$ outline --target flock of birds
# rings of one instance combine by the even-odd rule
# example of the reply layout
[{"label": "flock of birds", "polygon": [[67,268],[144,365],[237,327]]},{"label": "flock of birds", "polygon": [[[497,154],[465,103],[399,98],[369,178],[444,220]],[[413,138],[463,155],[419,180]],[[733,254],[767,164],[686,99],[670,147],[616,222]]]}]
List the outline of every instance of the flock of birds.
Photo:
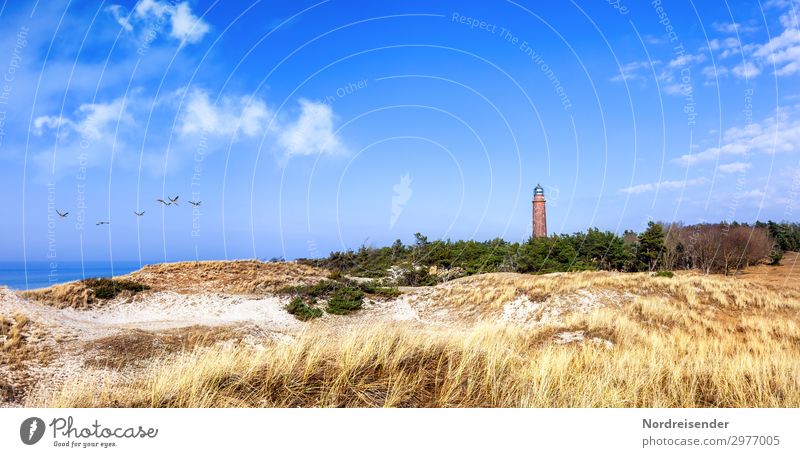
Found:
[{"label": "flock of birds", "polygon": [[[171,206],[173,205],[178,206],[179,195],[176,195],[174,198],[169,196],[167,200],[161,199],[155,200],[165,206]],[[65,218],[69,215],[69,211],[65,211],[63,212],[56,209],[56,212],[60,218]],[[201,206],[202,201],[195,201],[189,200],[190,204],[195,207]],[[104,225],[108,225],[111,223],[108,221],[100,221],[96,222],[96,226]],[[132,211],[138,217],[145,215],[145,211]]]}]

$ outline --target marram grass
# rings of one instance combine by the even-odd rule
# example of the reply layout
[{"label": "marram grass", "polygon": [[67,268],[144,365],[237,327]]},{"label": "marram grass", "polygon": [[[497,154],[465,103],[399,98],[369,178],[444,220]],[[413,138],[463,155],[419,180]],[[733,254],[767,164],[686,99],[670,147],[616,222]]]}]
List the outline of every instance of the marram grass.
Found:
[{"label": "marram grass", "polygon": [[[520,292],[544,295],[574,288],[634,290],[634,297],[615,306],[607,306],[586,314],[571,314],[559,323],[534,327],[500,323],[482,314],[480,323],[448,328],[412,323],[380,324],[339,328],[309,323],[306,331],[288,342],[268,343],[264,348],[218,346],[174,354],[154,361],[133,376],[98,378],[96,373],[66,385],[54,393],[30,397],[29,406],[72,407],[122,406],[127,407],[800,407],[800,303],[796,291],[752,285],[726,278],[678,275],[674,278],[654,278],[644,275],[581,274],[567,280],[563,277],[520,279],[513,277],[469,278],[460,296],[454,288],[447,289],[448,306],[496,310],[495,298]],[[558,345],[558,334],[581,333],[583,340]],[[492,294],[478,294],[480,288],[494,287]]]}]

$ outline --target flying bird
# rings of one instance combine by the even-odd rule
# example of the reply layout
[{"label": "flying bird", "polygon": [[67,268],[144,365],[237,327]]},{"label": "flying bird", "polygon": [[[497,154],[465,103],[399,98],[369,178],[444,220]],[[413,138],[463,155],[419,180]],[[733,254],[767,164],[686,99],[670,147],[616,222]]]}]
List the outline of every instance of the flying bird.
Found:
[{"label": "flying bird", "polygon": [[189,203],[194,206],[196,207],[201,205],[202,201],[191,201],[190,199]]},{"label": "flying bird", "polygon": [[56,209],[56,213],[62,218],[66,218],[69,213],[68,211],[63,213],[57,210]]},{"label": "flying bird", "polygon": [[177,195],[173,198],[168,196],[170,203],[177,205],[178,203],[179,195]]},{"label": "flying bird", "polygon": [[99,221],[95,224],[98,226],[103,225],[108,225],[111,223],[107,221]]},{"label": "flying bird", "polygon": [[144,215],[145,213],[145,211],[141,211],[141,212],[134,211],[134,214],[139,217]]},{"label": "flying bird", "polygon": [[171,202],[167,202],[162,199],[157,199],[157,202],[159,202],[165,205],[165,206],[169,206],[173,203]]}]

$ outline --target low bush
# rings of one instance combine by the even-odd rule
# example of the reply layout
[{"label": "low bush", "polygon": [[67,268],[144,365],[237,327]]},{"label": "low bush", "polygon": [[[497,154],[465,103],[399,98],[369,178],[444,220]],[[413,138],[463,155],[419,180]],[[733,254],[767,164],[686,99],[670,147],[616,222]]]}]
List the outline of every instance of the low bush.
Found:
[{"label": "low bush", "polygon": [[286,305],[285,309],[291,314],[301,321],[307,321],[316,318],[321,317],[323,313],[320,309],[310,306],[300,297],[295,297]]},{"label": "low bush", "polygon": [[395,287],[388,287],[380,286],[377,282],[373,281],[367,281],[356,285],[356,287],[362,291],[366,294],[389,298],[394,298],[400,295],[402,293]]},{"label": "low bush", "polygon": [[342,287],[344,288],[337,289],[329,300],[326,309],[327,312],[332,314],[343,315],[349,314],[354,311],[361,309],[363,303],[364,293],[360,290],[349,287]]},{"label": "low bush", "polygon": [[661,277],[670,278],[674,277],[674,273],[671,271],[659,271],[653,274],[653,276],[657,277]]},{"label": "low bush", "polygon": [[397,281],[398,284],[402,286],[410,286],[414,287],[435,285],[438,281],[436,277],[430,274],[426,268],[412,268],[400,276]]}]

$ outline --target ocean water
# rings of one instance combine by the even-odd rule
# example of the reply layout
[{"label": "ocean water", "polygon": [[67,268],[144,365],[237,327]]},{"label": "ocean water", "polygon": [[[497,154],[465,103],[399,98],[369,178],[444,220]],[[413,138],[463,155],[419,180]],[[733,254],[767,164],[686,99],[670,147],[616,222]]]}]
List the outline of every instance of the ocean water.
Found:
[{"label": "ocean water", "polygon": [[113,265],[108,261],[58,261],[52,266],[50,262],[42,261],[17,262],[11,261],[0,261],[0,285],[4,285],[14,289],[25,290],[46,287],[55,284],[96,277],[108,277],[126,274],[139,269],[142,265],[137,261],[114,261]]}]

